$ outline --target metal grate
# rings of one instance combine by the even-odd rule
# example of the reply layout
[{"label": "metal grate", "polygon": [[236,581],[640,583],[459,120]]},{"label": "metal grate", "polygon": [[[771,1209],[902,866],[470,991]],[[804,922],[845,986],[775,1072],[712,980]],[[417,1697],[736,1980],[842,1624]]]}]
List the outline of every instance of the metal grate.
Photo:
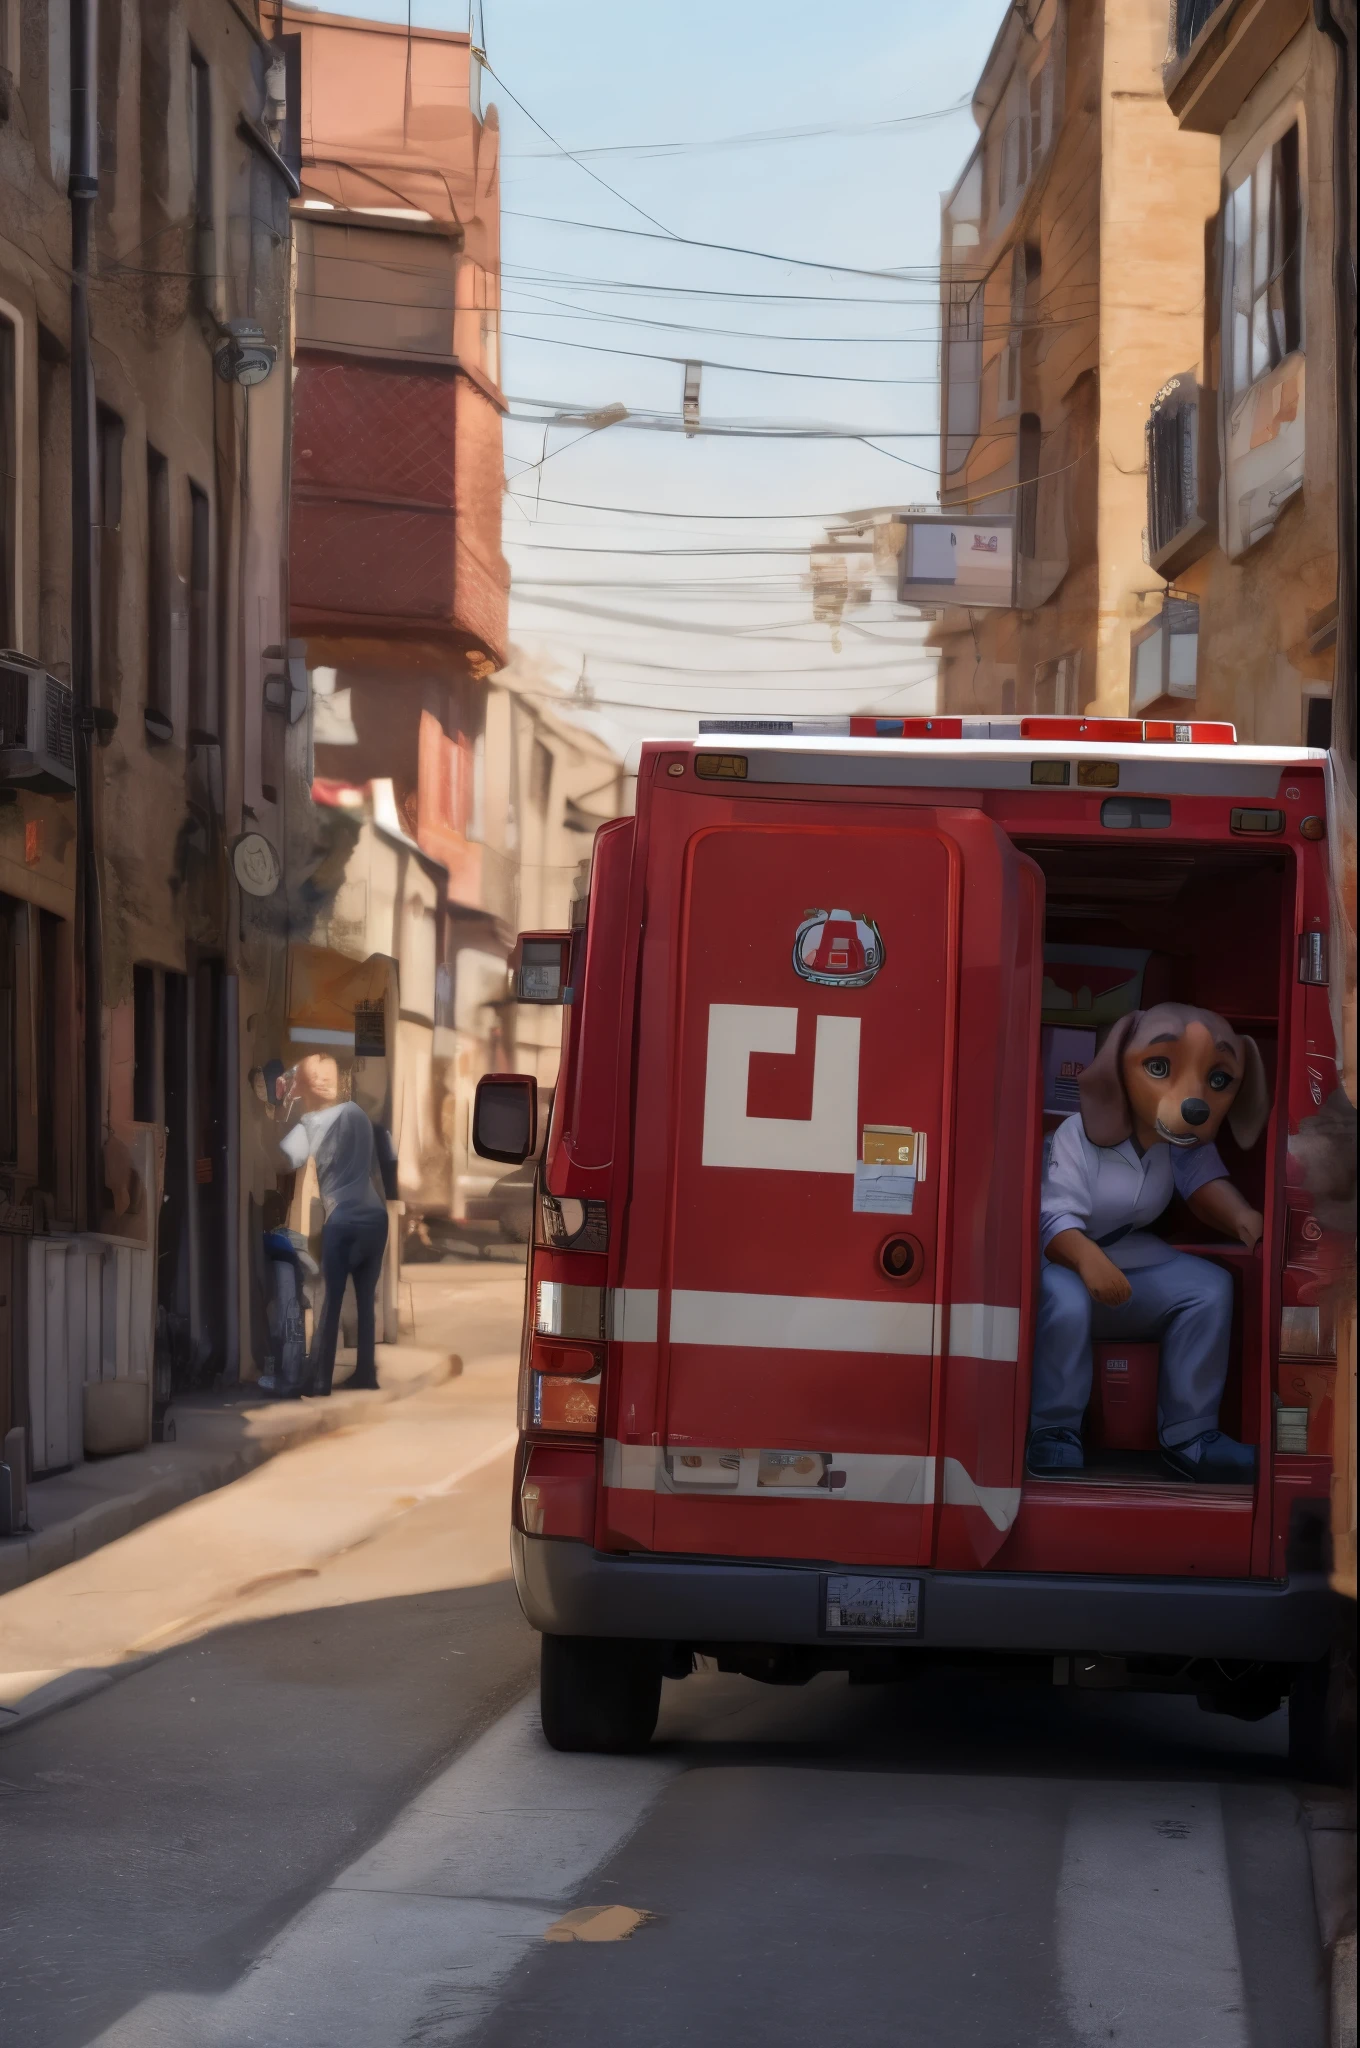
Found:
[{"label": "metal grate", "polygon": [[25,749],[28,743],[27,735],[29,686],[29,674],[5,667],[0,669],[0,750]]},{"label": "metal grate", "polygon": [[1196,38],[1224,0],[1174,0],[1173,16],[1174,22],[1175,55],[1180,58],[1187,54]]},{"label": "metal grate", "polygon": [[1152,558],[1170,546],[1198,515],[1199,505],[1197,452],[1198,430],[1198,386],[1193,378],[1176,377],[1167,384],[1153,402],[1146,429],[1148,489],[1148,541]]},{"label": "metal grate", "polygon": [[70,771],[74,769],[73,691],[50,675],[42,679],[45,695],[45,726],[46,748],[49,760]]}]

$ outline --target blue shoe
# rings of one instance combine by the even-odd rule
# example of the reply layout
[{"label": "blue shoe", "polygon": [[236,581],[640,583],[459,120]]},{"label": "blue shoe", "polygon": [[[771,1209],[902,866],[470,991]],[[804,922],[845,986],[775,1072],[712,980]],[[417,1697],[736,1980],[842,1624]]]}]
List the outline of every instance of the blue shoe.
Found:
[{"label": "blue shoe", "polygon": [[1080,1437],[1076,1432],[1063,1428],[1044,1428],[1032,1432],[1027,1449],[1026,1464],[1029,1475],[1042,1478],[1059,1476],[1065,1472],[1084,1469],[1084,1451]]},{"label": "blue shoe", "polygon": [[1200,1483],[1251,1484],[1255,1479],[1257,1460],[1255,1448],[1238,1442],[1219,1430],[1209,1430],[1181,1445],[1161,1447],[1162,1461],[1177,1476]]}]

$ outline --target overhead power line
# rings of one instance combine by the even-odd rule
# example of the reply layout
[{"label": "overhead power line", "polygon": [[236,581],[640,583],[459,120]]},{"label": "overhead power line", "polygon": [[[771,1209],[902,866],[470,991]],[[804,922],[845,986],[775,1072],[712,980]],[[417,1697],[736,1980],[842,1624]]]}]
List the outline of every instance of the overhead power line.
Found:
[{"label": "overhead power line", "polygon": [[675,245],[731,254],[806,269],[862,278],[876,278],[893,283],[938,283],[941,279],[940,268],[927,266],[903,266],[895,269],[845,265],[825,260],[804,258],[742,245],[732,245],[664,230],[658,233],[618,226],[574,220],[567,217],[545,216],[503,207],[503,215],[548,225],[650,240],[660,240]]},{"label": "overhead power line", "polygon": [[741,374],[818,381],[897,386],[935,386],[939,381],[936,377],[894,378],[854,375],[846,373],[822,373],[792,369],[739,365],[702,358],[668,356],[659,352],[631,350],[556,337],[518,334],[511,330],[503,330],[503,338],[526,341],[537,345],[573,349],[632,359],[655,361],[682,367],[688,361],[698,361],[704,369]]},{"label": "overhead power line", "polygon": [[[802,512],[696,512],[666,507],[624,507],[569,500],[544,495],[538,502],[562,508],[616,514],[625,518],[646,517],[707,521],[742,522],[822,522],[851,523],[843,508]],[[507,490],[507,495],[513,497],[513,491]]]},{"label": "overhead power line", "polygon": [[484,67],[514,104],[551,144],[560,155],[575,163],[581,171],[640,217],[648,221],[659,230],[664,238],[674,238],[670,229],[611,185],[588,165],[582,161],[580,156],[565,148],[523,104],[491,65],[483,50],[474,51]]},{"label": "overhead power line", "polygon": [[[747,132],[727,137],[630,144],[597,145],[570,152],[573,160],[584,167],[585,158],[651,158],[755,147],[834,136],[876,137],[947,119],[971,105],[967,96],[946,106],[877,120],[818,124]],[[540,151],[506,152],[507,160],[544,160],[548,153]]]}]

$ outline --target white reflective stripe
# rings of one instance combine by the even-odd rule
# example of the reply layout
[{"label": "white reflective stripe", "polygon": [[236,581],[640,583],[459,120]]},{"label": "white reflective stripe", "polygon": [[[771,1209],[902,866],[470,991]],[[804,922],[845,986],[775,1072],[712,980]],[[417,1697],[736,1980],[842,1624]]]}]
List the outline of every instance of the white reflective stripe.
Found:
[{"label": "white reflective stripe", "polygon": [[1013,1526],[1020,1506],[1021,1487],[980,1486],[957,1459],[945,1458],[943,1471],[943,1496],[946,1504],[958,1506],[976,1506],[981,1508],[996,1529],[1005,1533]]},{"label": "white reflective stripe", "polygon": [[[839,1451],[828,1453],[829,1472],[843,1482],[832,1486],[758,1486],[761,1450],[745,1448],[736,1452],[741,1468],[735,1484],[727,1475],[706,1485],[702,1478],[674,1478],[668,1468],[666,1447],[605,1442],[603,1485],[617,1489],[717,1499],[738,1497],[765,1500],[794,1499],[927,1506],[935,1496],[935,1459],[923,1454],[886,1454]],[[948,1505],[981,1507],[996,1528],[1005,1532],[1013,1525],[1020,1504],[1021,1488],[979,1486],[958,1460],[946,1458],[943,1469],[943,1499]],[[670,1457],[688,1454],[714,1461],[731,1449],[670,1445]]]},{"label": "white reflective stripe", "polygon": [[612,1488],[650,1492],[657,1490],[657,1481],[663,1453],[654,1445],[627,1444],[607,1439],[604,1444],[603,1485]]},{"label": "white reflective stripe", "polygon": [[654,1343],[657,1337],[658,1293],[657,1289],[617,1288],[610,1291],[609,1332],[613,1341]]},{"label": "white reflective stripe", "polygon": [[954,1355],[1000,1362],[1015,1362],[1018,1357],[1020,1322],[1018,1309],[985,1303],[955,1303],[949,1309],[949,1352]]},{"label": "white reflective stripe", "polygon": [[717,1292],[676,1289],[671,1294],[670,1342],[751,1348],[883,1353],[929,1357],[935,1348],[940,1313],[934,1303],[903,1303],[755,1293]]},{"label": "white reflective stripe", "polygon": [[935,1461],[932,1457],[918,1454],[837,1453],[832,1453],[832,1470],[846,1473],[846,1485],[828,1494],[828,1498],[903,1505],[929,1505],[934,1495]]}]

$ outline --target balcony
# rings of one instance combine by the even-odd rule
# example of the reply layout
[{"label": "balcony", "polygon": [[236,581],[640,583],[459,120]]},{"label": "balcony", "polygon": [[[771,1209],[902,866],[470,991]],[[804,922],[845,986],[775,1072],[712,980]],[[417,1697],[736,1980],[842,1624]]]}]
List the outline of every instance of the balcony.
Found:
[{"label": "balcony", "polygon": [[1170,53],[1162,71],[1165,96],[1182,129],[1220,135],[1263,76],[1310,18],[1309,0],[1171,0]]},{"label": "balcony", "polygon": [[1172,580],[1213,545],[1216,538],[1217,452],[1214,394],[1202,391],[1192,374],[1171,378],[1154,399],[1145,430],[1148,485],[1148,561],[1160,576]]}]

